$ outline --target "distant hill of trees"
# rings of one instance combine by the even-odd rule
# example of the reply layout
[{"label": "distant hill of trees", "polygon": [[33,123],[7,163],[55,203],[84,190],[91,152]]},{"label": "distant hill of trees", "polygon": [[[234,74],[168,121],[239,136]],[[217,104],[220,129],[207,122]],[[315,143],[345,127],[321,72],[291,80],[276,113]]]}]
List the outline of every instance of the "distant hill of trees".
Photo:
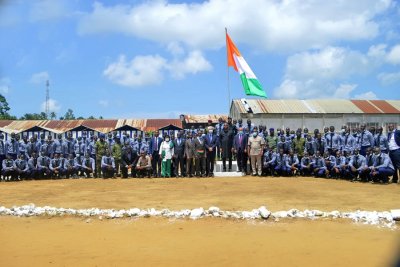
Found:
[{"label": "distant hill of trees", "polygon": [[[9,105],[6,99],[3,95],[0,94],[0,120],[56,120],[57,118],[57,114],[55,112],[51,112],[49,116],[44,112],[38,113],[27,113],[22,116],[18,118],[16,116],[12,115],[9,113],[10,109]],[[103,119],[102,115],[98,118],[94,117],[95,116],[90,116],[86,118],[81,116],[77,117],[75,116],[73,111],[72,109],[68,109],[64,116],[61,116],[57,119],[61,120],[69,120],[92,119]]]}]

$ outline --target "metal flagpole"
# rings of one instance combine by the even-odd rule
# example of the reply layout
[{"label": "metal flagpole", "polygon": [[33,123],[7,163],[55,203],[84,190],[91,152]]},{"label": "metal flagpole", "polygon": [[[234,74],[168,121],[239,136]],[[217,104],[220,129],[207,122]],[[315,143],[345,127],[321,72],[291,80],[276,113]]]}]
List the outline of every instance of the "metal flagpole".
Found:
[{"label": "metal flagpole", "polygon": [[229,73],[228,56],[228,51],[227,34],[227,29],[225,26],[226,40],[226,49],[227,53],[226,51],[227,59],[227,81],[228,97],[228,114],[230,111],[231,98],[230,93],[231,95],[230,90],[230,78]]}]

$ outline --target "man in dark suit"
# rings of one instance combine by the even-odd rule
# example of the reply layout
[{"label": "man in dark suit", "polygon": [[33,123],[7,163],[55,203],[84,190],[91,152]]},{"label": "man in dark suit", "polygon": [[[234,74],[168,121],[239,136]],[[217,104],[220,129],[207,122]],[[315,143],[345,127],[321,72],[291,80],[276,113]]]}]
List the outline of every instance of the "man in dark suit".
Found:
[{"label": "man in dark suit", "polygon": [[208,129],[208,133],[206,135],[204,140],[206,149],[206,159],[207,157],[206,164],[206,173],[209,177],[213,176],[215,156],[216,156],[216,147],[219,145],[218,138],[213,132],[213,127],[209,127]]},{"label": "man in dark suit", "polygon": [[155,132],[149,143],[149,151],[148,153],[151,157],[152,166],[153,174],[154,177],[160,177],[161,175],[161,159],[159,153],[160,147],[163,140],[163,138],[159,137],[159,132]]},{"label": "man in dark suit", "polygon": [[136,150],[132,150],[131,146],[127,143],[126,143],[123,148],[121,156],[121,168],[122,178],[128,178],[128,174],[129,170],[130,172],[131,177],[136,177],[136,169],[135,169],[138,158],[138,153]]},{"label": "man in dark suit", "polygon": [[243,127],[239,127],[238,132],[238,133],[234,138],[233,143],[234,153],[236,154],[237,160],[238,171],[240,172],[247,173],[247,149],[246,151],[248,141],[248,137],[247,135],[243,133]]},{"label": "man in dark suit", "polygon": [[400,130],[396,129],[394,129],[394,125],[390,124],[388,128],[388,139],[389,155],[395,169],[392,181],[393,183],[397,183],[398,181],[398,172],[400,168]]},{"label": "man in dark suit", "polygon": [[226,169],[226,161],[228,158],[229,164],[229,171],[231,171],[232,167],[232,157],[233,139],[235,134],[234,133],[232,129],[229,125],[228,123],[225,123],[219,137],[219,141],[221,149],[221,155],[223,163],[223,170],[225,173]]},{"label": "man in dark suit", "polygon": [[185,176],[184,160],[185,148],[185,140],[182,136],[180,132],[179,133],[178,131],[177,136],[173,141],[174,149],[173,160],[174,158],[174,164],[175,168],[174,169],[175,173],[174,174],[176,177]]}]

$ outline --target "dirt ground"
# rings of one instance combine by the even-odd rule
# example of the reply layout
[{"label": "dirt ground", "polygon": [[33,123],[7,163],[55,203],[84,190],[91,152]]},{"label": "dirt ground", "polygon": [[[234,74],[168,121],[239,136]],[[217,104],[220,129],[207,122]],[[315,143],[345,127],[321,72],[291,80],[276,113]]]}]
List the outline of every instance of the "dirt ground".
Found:
[{"label": "dirt ground", "polygon": [[[276,221],[240,221],[216,218],[210,218],[195,220],[185,219],[173,220],[164,218],[116,219],[111,220],[94,218],[65,217],[61,218],[41,217],[21,218],[1,216],[0,221],[0,266],[214,266],[388,266],[399,252],[400,231],[355,224],[347,220],[335,220],[315,221],[295,219]],[[35,181],[27,181],[15,183],[0,183],[0,206],[8,207],[33,203],[40,207],[45,205],[69,208],[158,208],[180,209],[216,206],[224,210],[250,210],[264,205],[271,211],[286,210],[292,208],[349,211],[359,210],[381,210],[400,209],[400,185],[377,185],[311,178],[266,178],[245,177],[239,178],[187,179],[116,179],[108,180],[94,179]]]}]

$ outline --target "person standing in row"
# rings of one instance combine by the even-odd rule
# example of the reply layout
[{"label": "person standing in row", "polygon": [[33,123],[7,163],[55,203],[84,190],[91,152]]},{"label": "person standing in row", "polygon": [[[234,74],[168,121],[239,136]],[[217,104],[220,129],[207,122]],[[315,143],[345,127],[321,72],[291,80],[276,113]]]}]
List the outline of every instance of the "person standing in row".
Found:
[{"label": "person standing in row", "polygon": [[219,144],[217,136],[213,133],[213,127],[209,127],[207,135],[205,137],[204,141],[206,149],[206,174],[210,177],[214,176],[214,165],[216,153],[216,149]]},{"label": "person standing in row", "polygon": [[229,172],[233,171],[232,170],[232,159],[233,141],[234,133],[227,123],[225,123],[219,137],[219,141],[221,149],[221,155],[223,163],[223,171],[226,172],[226,160],[228,159],[229,163],[228,168],[229,166]]},{"label": "person standing in row", "polygon": [[192,138],[192,134],[190,131],[187,135],[187,138],[185,142],[185,147],[184,156],[186,159],[186,174],[188,177],[192,177],[194,175],[195,171],[194,159],[195,157],[195,140],[196,139]]},{"label": "person standing in row", "polygon": [[170,141],[170,136],[166,135],[164,140],[161,144],[159,154],[161,158],[162,162],[161,169],[161,177],[171,177],[171,162],[174,152],[174,146],[172,141]]},{"label": "person standing in row", "polygon": [[248,137],[243,131],[243,127],[239,127],[238,130],[238,134],[234,137],[233,146],[235,155],[236,154],[238,170],[240,172],[247,173],[247,159],[248,159],[247,155],[247,151]]},{"label": "person standing in row", "polygon": [[173,140],[174,152],[173,156],[175,169],[174,167],[175,174],[174,172],[175,177],[180,177],[185,176],[184,162],[185,146],[185,139],[183,139],[181,134],[179,131],[177,134],[177,138]]},{"label": "person standing in row", "polygon": [[149,150],[148,154],[151,156],[152,166],[153,176],[156,177],[160,177],[161,175],[161,161],[159,152],[162,141],[163,143],[163,139],[159,136],[159,132],[157,131],[151,139],[149,145]]},{"label": "person standing in row", "polygon": [[[255,126],[251,136],[249,137],[248,142],[248,149],[252,167],[253,174],[251,175],[255,176],[263,174],[262,173],[262,160],[261,160],[265,143],[264,139],[259,136],[258,133],[258,128],[256,127]],[[257,172],[258,169],[258,174]]]}]

